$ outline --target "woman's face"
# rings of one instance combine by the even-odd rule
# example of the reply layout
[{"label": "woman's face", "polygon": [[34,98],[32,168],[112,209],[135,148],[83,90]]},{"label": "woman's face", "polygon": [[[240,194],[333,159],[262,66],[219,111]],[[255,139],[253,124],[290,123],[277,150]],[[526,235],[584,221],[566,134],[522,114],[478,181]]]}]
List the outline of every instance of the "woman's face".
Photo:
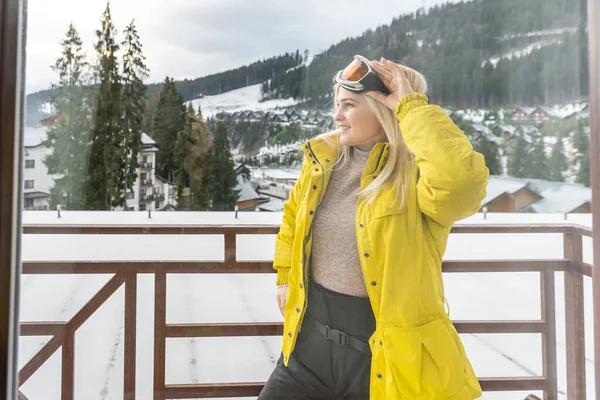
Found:
[{"label": "woman's face", "polygon": [[346,146],[355,146],[377,141],[386,138],[385,132],[378,120],[367,104],[363,96],[347,90],[340,86],[337,94],[334,119],[341,131],[340,138],[340,143]]}]

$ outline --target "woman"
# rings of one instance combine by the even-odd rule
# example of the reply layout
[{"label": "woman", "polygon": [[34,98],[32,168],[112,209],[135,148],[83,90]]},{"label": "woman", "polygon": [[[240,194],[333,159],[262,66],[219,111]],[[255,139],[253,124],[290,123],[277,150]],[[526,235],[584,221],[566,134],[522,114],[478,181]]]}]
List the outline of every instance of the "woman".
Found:
[{"label": "woman", "polygon": [[435,399],[470,400],[481,396],[481,389],[456,331],[446,311],[441,269],[442,259],[452,224],[477,212],[485,195],[488,172],[482,155],[474,151],[469,141],[440,107],[427,104],[425,79],[416,71],[381,58],[381,62],[371,62],[359,56],[334,78],[335,118],[340,129],[309,141],[303,147],[306,157],[301,174],[284,208],[283,220],[276,242],[274,267],[277,271],[278,303],[284,317],[283,354],[258,399]]}]

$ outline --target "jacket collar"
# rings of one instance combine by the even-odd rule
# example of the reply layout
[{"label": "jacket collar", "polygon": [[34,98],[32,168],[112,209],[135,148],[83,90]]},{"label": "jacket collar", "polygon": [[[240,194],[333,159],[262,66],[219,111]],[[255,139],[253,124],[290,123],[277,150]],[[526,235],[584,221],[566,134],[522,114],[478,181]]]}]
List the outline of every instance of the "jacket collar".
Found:
[{"label": "jacket collar", "polygon": [[[334,131],[326,134],[333,143],[332,145],[320,137],[314,138],[307,141],[302,148],[307,160],[315,161],[323,166],[333,165],[339,156],[339,152],[336,146],[339,145],[339,131]],[[371,151],[365,170],[369,174],[378,174],[385,164],[389,151],[389,142],[377,142]]]}]

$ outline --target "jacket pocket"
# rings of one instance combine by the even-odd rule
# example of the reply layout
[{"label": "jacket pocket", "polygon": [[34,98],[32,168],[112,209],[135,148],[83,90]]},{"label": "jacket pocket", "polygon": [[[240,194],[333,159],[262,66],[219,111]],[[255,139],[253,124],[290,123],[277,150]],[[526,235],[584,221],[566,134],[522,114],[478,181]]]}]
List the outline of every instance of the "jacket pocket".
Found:
[{"label": "jacket pocket", "polygon": [[380,194],[373,204],[373,214],[376,219],[388,216],[392,216],[405,214],[407,208],[406,204],[401,209],[400,207],[402,199],[400,197],[396,198],[396,192],[395,187],[391,189],[385,189],[383,193]]},{"label": "jacket pocket", "polygon": [[388,379],[389,389],[388,394],[397,393],[399,399],[451,399],[464,390],[466,383],[465,363],[456,342],[459,338],[453,338],[447,325],[451,322],[442,319],[438,319],[419,327],[387,327],[383,329],[384,335],[384,348],[387,366],[394,379]]}]

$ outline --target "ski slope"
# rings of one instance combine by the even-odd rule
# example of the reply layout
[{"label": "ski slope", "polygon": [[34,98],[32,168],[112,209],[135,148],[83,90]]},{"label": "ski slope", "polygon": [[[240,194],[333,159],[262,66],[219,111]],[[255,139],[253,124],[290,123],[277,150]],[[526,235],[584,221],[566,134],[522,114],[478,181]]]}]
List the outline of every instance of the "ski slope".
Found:
[{"label": "ski slope", "polygon": [[294,98],[282,99],[277,99],[261,102],[261,84],[256,84],[217,95],[205,96],[204,97],[186,102],[186,107],[190,102],[196,111],[200,105],[204,118],[211,117],[220,112],[226,112],[231,113],[244,110],[266,110],[292,106],[298,103]]}]

